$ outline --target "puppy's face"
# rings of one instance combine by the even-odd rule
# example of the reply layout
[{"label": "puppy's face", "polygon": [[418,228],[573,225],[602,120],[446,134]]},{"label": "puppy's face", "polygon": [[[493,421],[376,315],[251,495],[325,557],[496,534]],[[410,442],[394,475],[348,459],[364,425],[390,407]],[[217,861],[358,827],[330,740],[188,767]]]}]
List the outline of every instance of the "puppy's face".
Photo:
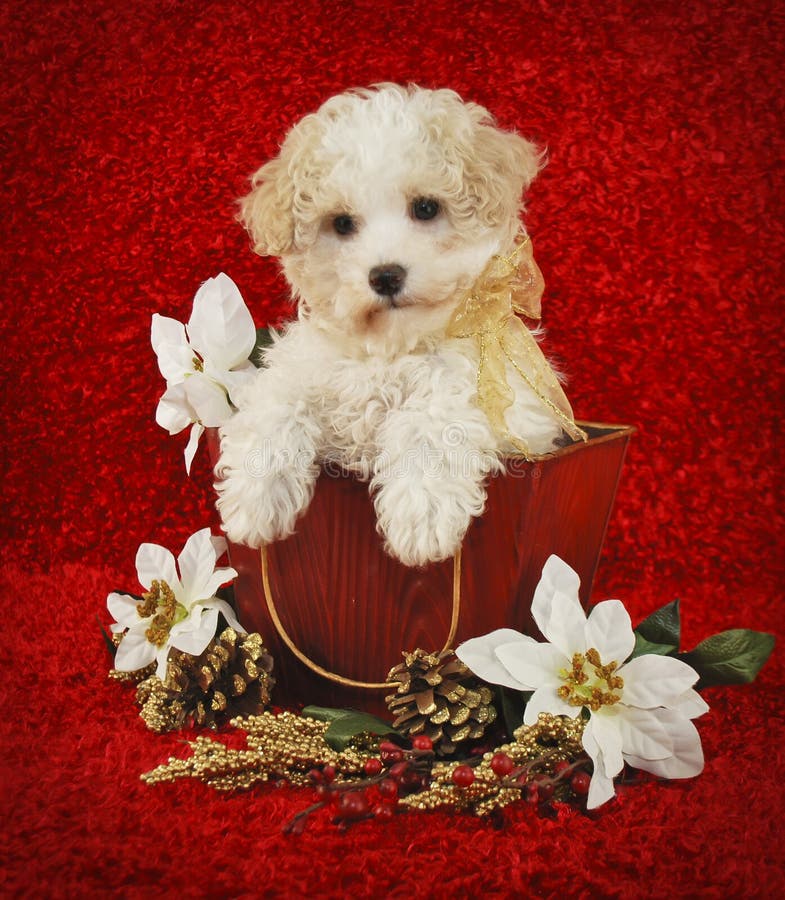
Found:
[{"label": "puppy's face", "polygon": [[516,135],[499,131],[483,108],[462,102],[453,92],[385,87],[375,91],[356,92],[331,99],[315,114],[302,120],[288,135],[278,158],[265,165],[254,177],[254,189],[243,202],[242,218],[255,240],[257,253],[279,255],[305,316],[366,352],[398,352],[414,347],[421,337],[445,327],[456,305],[476,279],[491,255],[508,245],[518,228],[522,192],[537,172],[540,159],[532,145]]}]

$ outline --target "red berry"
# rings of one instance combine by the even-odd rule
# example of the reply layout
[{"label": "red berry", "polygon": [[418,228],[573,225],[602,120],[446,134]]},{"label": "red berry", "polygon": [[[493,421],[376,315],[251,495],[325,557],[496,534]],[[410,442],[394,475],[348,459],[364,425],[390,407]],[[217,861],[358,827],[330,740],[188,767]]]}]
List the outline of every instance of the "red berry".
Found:
[{"label": "red berry", "polygon": [[408,769],[403,775],[401,779],[401,785],[409,791],[413,791],[421,789],[423,786],[422,776],[418,773],[410,769]]},{"label": "red berry", "polygon": [[538,784],[538,793],[540,802],[545,803],[549,802],[552,799],[555,792],[555,786],[551,781],[546,781]]},{"label": "red berry", "polygon": [[364,765],[364,773],[370,777],[378,775],[382,770],[383,766],[380,759],[375,757],[367,759]]},{"label": "red berry", "polygon": [[373,814],[376,818],[384,820],[392,819],[395,813],[394,808],[390,803],[380,803],[373,807]]},{"label": "red berry", "polygon": [[533,782],[529,782],[524,787],[523,795],[525,802],[532,804],[538,803],[540,798],[538,785]]},{"label": "red berry", "polygon": [[389,742],[382,742],[379,747],[381,761],[387,763],[394,763],[402,760],[404,755],[403,750],[396,745]]},{"label": "red berry", "polygon": [[452,780],[457,786],[465,788],[470,786],[475,780],[475,774],[472,768],[467,765],[458,765],[453,771],[452,776]]},{"label": "red berry", "polygon": [[587,772],[579,770],[572,777],[570,784],[574,793],[579,796],[583,796],[587,794],[589,790],[591,778]]},{"label": "red berry", "polygon": [[431,738],[426,735],[416,735],[412,741],[412,747],[414,750],[425,751],[433,751],[433,742]]},{"label": "red berry", "polygon": [[327,765],[323,767],[322,772],[323,777],[326,782],[329,783],[333,782],[336,776],[337,772],[336,768],[331,765]]},{"label": "red berry", "polygon": [[315,789],[317,797],[324,802],[329,802],[332,798],[333,792],[328,785],[324,784],[318,784]]},{"label": "red berry", "polygon": [[313,769],[308,772],[308,776],[311,781],[316,784],[320,784],[324,782],[324,778],[323,773],[317,769]]},{"label": "red berry", "polygon": [[566,770],[570,768],[570,763],[566,760],[559,760],[554,766],[553,770],[555,778],[559,778]]},{"label": "red berry", "polygon": [[409,763],[405,761],[399,761],[392,765],[389,770],[389,777],[399,782],[408,769],[409,767]]},{"label": "red berry", "polygon": [[505,753],[496,753],[492,758],[490,765],[493,772],[500,779],[505,777],[511,773],[515,767],[514,761]]},{"label": "red berry", "polygon": [[350,819],[358,819],[363,817],[368,814],[369,810],[368,800],[362,792],[351,791],[343,794],[338,805],[338,812],[342,817]]},{"label": "red berry", "polygon": [[397,800],[398,794],[398,786],[397,782],[389,778],[385,778],[379,785],[378,788],[379,794],[386,800],[392,801]]}]

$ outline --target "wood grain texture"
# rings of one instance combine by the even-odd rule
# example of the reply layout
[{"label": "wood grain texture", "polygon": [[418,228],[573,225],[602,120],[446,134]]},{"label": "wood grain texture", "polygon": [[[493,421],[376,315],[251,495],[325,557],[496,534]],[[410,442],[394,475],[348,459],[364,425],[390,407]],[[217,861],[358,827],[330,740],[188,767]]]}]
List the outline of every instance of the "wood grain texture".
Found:
[{"label": "wood grain texture", "polygon": [[[270,580],[280,619],[299,649],[318,664],[349,679],[382,682],[406,649],[441,649],[449,631],[452,590],[452,561],[417,569],[405,567],[383,551],[367,486],[351,477],[320,476],[311,505],[299,524],[297,533],[269,548]],[[554,552],[580,573],[582,602],[588,601],[631,430],[625,426],[586,425],[590,435],[588,443],[572,445],[534,463],[508,459],[507,474],[489,479],[486,512],[471,525],[464,544],[461,592],[461,610],[456,643],[504,626],[536,634],[530,613],[531,599],[545,560]],[[364,709],[383,714],[385,691],[356,689],[334,684],[310,671],[285,648],[272,623],[263,596],[258,550],[231,544],[228,555],[238,573],[235,588],[239,619],[247,629],[261,633],[275,660],[275,703],[288,706],[308,703]],[[215,434],[209,436],[211,453],[218,451]]]}]

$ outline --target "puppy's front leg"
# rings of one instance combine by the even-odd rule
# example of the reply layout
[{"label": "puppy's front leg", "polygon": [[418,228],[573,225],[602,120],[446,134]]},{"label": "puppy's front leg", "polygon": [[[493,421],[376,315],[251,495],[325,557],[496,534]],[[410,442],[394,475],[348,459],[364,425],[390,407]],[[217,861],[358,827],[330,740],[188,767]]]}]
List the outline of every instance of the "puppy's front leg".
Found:
[{"label": "puppy's front leg", "polygon": [[473,408],[460,410],[452,417],[434,416],[431,409],[403,409],[390,413],[379,436],[382,451],[376,461],[374,478],[371,484],[379,529],[385,538],[387,550],[406,565],[418,566],[453,556],[460,546],[472,518],[483,512],[486,497],[485,480],[489,473],[502,469],[497,454],[481,448],[494,447],[495,441],[483,414]]},{"label": "puppy's front leg", "polygon": [[296,380],[283,379],[262,368],[254,381],[239,397],[239,409],[221,429],[221,454],[216,470],[219,499],[217,504],[229,540],[257,547],[292,534],[297,519],[310,503],[318,470],[315,460],[320,433],[318,426],[307,414],[307,404],[296,392]]}]

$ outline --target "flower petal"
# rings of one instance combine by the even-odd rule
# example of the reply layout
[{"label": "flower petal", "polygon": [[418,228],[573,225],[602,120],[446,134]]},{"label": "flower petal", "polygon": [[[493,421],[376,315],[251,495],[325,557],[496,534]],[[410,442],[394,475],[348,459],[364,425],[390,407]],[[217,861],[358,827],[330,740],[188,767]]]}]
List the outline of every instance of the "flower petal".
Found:
[{"label": "flower petal", "polygon": [[194,297],[193,310],[188,326],[188,334],[192,345],[203,358],[219,369],[229,370],[247,361],[255,345],[256,331],[252,317],[235,283],[223,272],[214,278],[207,280],[199,289]]},{"label": "flower petal", "polygon": [[524,685],[523,690],[535,690],[542,686],[557,686],[562,683],[558,673],[565,668],[569,668],[570,662],[558,648],[551,644],[531,641],[505,644],[496,647],[495,652],[497,658],[515,680]]},{"label": "flower petal", "polygon": [[226,538],[221,535],[211,535],[210,539],[215,553],[216,560],[220,559],[228,550],[228,544]]},{"label": "flower petal", "polygon": [[155,673],[159,679],[163,680],[166,678],[168,667],[168,660],[170,649],[170,643],[168,642],[156,650],[155,657],[157,665]]},{"label": "flower petal", "polygon": [[586,649],[583,645],[583,635],[586,618],[579,599],[580,580],[577,574],[557,556],[551,555],[546,562],[532,600],[532,615],[538,627],[545,638],[559,647],[566,656],[570,656],[575,652],[581,652]]},{"label": "flower petal", "polygon": [[212,542],[210,528],[206,527],[188,537],[177,561],[185,596],[179,600],[189,609],[188,601],[193,601],[206,598],[213,595],[201,593],[203,587],[211,577],[215,567],[216,559],[215,548]]},{"label": "flower petal", "polygon": [[114,668],[119,671],[133,672],[144,668],[155,659],[156,647],[146,639],[143,628],[138,630],[129,630],[124,636],[117,649],[114,660]]},{"label": "flower petal", "polygon": [[623,741],[622,718],[618,711],[618,707],[605,707],[598,711],[592,713],[584,731],[584,739],[588,731],[590,742],[594,741],[601,751],[601,764],[605,775],[612,779],[621,772],[624,762],[622,754]]},{"label": "flower petal", "polygon": [[201,607],[206,609],[215,608],[221,613],[229,626],[239,633],[245,634],[248,632],[242,626],[236,616],[234,611],[230,605],[225,601],[217,598],[213,598],[200,604]]},{"label": "flower petal", "polygon": [[180,432],[195,420],[196,415],[189,402],[185,392],[184,384],[174,384],[169,386],[160,399],[156,409],[155,421],[172,435]]},{"label": "flower petal", "polygon": [[575,718],[580,714],[582,708],[570,705],[558,695],[556,686],[551,685],[541,687],[534,691],[526,706],[524,714],[524,724],[529,725],[536,724],[539,714],[543,712]]},{"label": "flower petal", "polygon": [[673,754],[673,743],[671,737],[666,729],[652,710],[622,707],[618,719],[618,725],[623,743],[623,749],[625,756],[629,754],[648,760],[664,760]]},{"label": "flower petal", "polygon": [[587,800],[587,809],[594,809],[604,804],[615,797],[615,788],[613,780],[607,777],[602,770],[600,762],[600,768],[595,768],[594,772],[591,778]]},{"label": "flower petal", "polygon": [[661,706],[671,707],[695,684],[699,677],[697,672],[685,663],[673,657],[647,654],[631,660],[620,669],[619,674],[624,680],[622,700],[625,705],[643,708],[651,708]]},{"label": "flower petal", "polygon": [[212,574],[209,579],[202,587],[200,593],[203,595],[197,599],[203,605],[203,601],[213,598],[220,587],[236,578],[238,574],[234,568],[228,567],[216,569]]},{"label": "flower petal", "polygon": [[160,371],[169,384],[181,383],[186,373],[194,370],[193,360],[194,354],[187,341],[184,324],[174,319],[156,314],[152,316],[151,329],[151,342],[157,357]]},{"label": "flower petal", "polygon": [[612,661],[616,661],[620,665],[629,657],[635,647],[635,639],[629,614],[622,603],[617,600],[609,600],[598,603],[591,611],[585,625],[585,639],[587,648],[594,647],[599,651],[602,661],[606,665]]},{"label": "flower petal", "polygon": [[511,629],[499,629],[485,635],[465,641],[456,648],[456,655],[477,677],[491,684],[496,684],[519,690],[525,690],[524,686],[510,674],[497,658],[494,651],[501,644],[534,642],[532,638]]},{"label": "flower petal", "polygon": [[672,742],[672,752],[667,758],[656,760],[648,759],[625,751],[624,755],[627,762],[631,765],[660,777],[669,779],[694,777],[702,772],[704,765],[704,758],[699,733],[692,722],[676,710],[658,709],[650,711],[667,731]]},{"label": "flower petal", "polygon": [[198,422],[193,422],[191,429],[189,439],[184,451],[185,466],[187,474],[190,475],[190,469],[198,447],[200,439],[205,430],[204,426]]},{"label": "flower petal", "polygon": [[218,616],[218,610],[214,608],[207,608],[197,607],[189,617],[173,627],[170,632],[169,642],[172,647],[195,656],[199,656],[204,651],[211,639],[215,636]]},{"label": "flower petal", "polygon": [[233,414],[233,410],[229,404],[226,389],[202,373],[197,372],[187,378],[183,385],[188,404],[193,409],[196,419],[206,427],[218,427],[224,424]]},{"label": "flower petal", "polygon": [[708,712],[710,708],[709,706],[697,691],[690,689],[683,694],[671,707],[689,719],[694,719]]},{"label": "flower petal", "polygon": [[137,610],[138,599],[129,595],[115,592],[107,595],[107,606],[108,610],[118,624],[125,627],[130,627],[134,625],[139,624],[141,620]]},{"label": "flower petal", "polygon": [[230,399],[235,398],[241,389],[254,380],[259,371],[253,363],[247,361],[246,363],[236,367],[230,371],[214,369],[211,365],[205,364],[204,372],[227,389]]},{"label": "flower petal", "polygon": [[150,543],[143,543],[138,549],[136,557],[136,566],[138,578],[141,585],[148,591],[154,580],[165,581],[177,594],[180,584],[174,558],[170,551],[163,547]]},{"label": "flower petal", "polygon": [[602,750],[594,735],[590,720],[583,733],[582,742],[583,746],[593,763],[593,773],[587,798],[587,808],[592,809],[599,807],[615,796],[615,790],[612,778],[607,776],[605,763]]}]

